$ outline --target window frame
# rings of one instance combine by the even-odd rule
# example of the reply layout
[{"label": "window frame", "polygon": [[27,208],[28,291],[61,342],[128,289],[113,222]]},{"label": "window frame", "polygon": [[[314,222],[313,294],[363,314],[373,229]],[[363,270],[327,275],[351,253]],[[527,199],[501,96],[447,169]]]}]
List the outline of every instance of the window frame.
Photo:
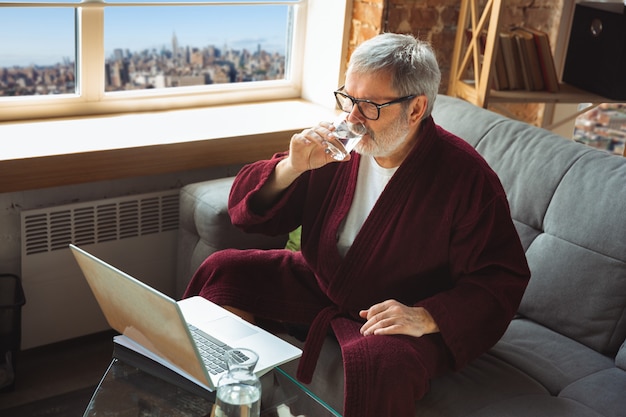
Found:
[{"label": "window frame", "polygon": [[[228,5],[226,2],[206,1],[173,3],[120,3],[106,3],[102,0],[87,0],[80,3],[0,3],[0,7],[69,7],[75,9],[77,37],[76,79],[77,93],[54,96],[0,97],[0,122],[43,118],[76,117],[133,112],[158,111],[300,98],[331,107],[335,104],[331,92],[341,83],[347,54],[348,25],[352,0],[295,0],[288,4],[295,9],[290,61],[290,79],[249,83],[239,83],[194,87],[185,87],[110,93],[105,93],[104,10],[108,7],[129,7],[163,5],[179,7],[205,5]],[[338,43],[319,42],[320,30],[332,39],[342,39]],[[257,6],[259,2],[238,2]],[[279,2],[266,1],[261,3],[275,4]]]}]

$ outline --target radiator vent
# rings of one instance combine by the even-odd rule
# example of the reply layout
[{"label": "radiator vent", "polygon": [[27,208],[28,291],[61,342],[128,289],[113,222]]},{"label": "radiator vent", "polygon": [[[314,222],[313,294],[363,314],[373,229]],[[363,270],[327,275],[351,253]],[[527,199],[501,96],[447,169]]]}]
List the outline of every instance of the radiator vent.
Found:
[{"label": "radiator vent", "polygon": [[110,328],[68,246],[72,242],[108,263],[168,295],[174,294],[179,215],[178,210],[179,189],[142,194],[22,211],[21,261],[22,281],[27,302],[22,311],[22,349],[27,349],[99,332]]},{"label": "radiator vent", "polygon": [[70,242],[80,246],[143,236],[177,229],[179,220],[178,201],[178,190],[146,194],[61,206],[57,206],[52,209],[30,210],[23,218],[23,249],[26,255],[48,252],[67,248]]}]

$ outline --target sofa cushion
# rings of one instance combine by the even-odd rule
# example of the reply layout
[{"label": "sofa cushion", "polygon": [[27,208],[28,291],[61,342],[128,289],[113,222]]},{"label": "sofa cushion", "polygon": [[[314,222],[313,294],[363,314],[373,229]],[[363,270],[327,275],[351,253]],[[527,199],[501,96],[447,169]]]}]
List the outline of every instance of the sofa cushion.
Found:
[{"label": "sofa cushion", "polygon": [[609,415],[602,414],[576,401],[561,398],[542,395],[525,395],[490,404],[484,408],[473,413],[465,415],[469,417],[555,417],[608,417]]},{"label": "sofa cushion", "polygon": [[572,146],[571,142],[563,138],[527,124],[510,120],[499,124],[488,132],[478,144],[476,148],[498,175],[507,194],[510,204],[513,218],[543,232],[543,220],[554,193],[560,184],[563,173],[567,171],[576,160],[589,150],[582,146]]},{"label": "sofa cushion", "polygon": [[577,380],[602,370],[614,367],[614,360],[601,354],[586,346],[529,320],[520,318],[513,320],[501,340],[490,350],[490,354],[495,356],[528,375],[542,385],[553,395],[557,395],[567,386]]},{"label": "sofa cushion", "polygon": [[623,157],[610,155],[602,151],[590,150],[582,157],[578,159],[560,180],[560,184],[553,197],[544,221],[544,231],[581,246],[626,263],[626,217],[623,212],[626,205],[626,165]]},{"label": "sofa cushion", "polygon": [[598,411],[603,417],[623,417],[626,412],[626,372],[618,368],[613,368],[597,372],[573,383],[562,391],[559,397],[576,401],[592,409]]},{"label": "sofa cushion", "polygon": [[421,417],[459,417],[478,412],[491,404],[525,395],[548,396],[547,390],[523,372],[513,367],[497,357],[488,353],[483,355],[458,372],[450,372],[431,381],[431,389],[427,395],[417,402],[417,415]]},{"label": "sofa cushion", "polygon": [[287,237],[283,236],[276,239],[263,235],[245,233],[239,229],[232,226],[225,202],[228,198],[234,177],[214,180],[210,184],[202,183],[189,185],[181,189],[180,198],[180,210],[184,212],[182,228],[196,231],[200,240],[204,241],[207,245],[218,250],[236,247],[240,249],[255,248],[270,248],[283,247]]},{"label": "sofa cushion", "polygon": [[624,317],[626,302],[626,277],[622,261],[555,236],[546,233],[539,236],[532,244],[526,253],[532,277],[523,298],[518,312],[562,334],[570,337],[602,353],[614,355],[624,337]]},{"label": "sofa cushion", "polygon": [[622,345],[616,357],[615,361],[617,366],[622,369],[626,371],[626,340]]},{"label": "sofa cushion", "polygon": [[[626,336],[626,217],[623,212],[626,205],[626,165],[623,158],[590,149],[576,161],[561,177],[550,202],[543,221],[545,234],[536,239],[526,253],[533,274],[519,311],[523,314],[600,352],[614,356]],[[607,189],[614,190],[608,194]]]}]

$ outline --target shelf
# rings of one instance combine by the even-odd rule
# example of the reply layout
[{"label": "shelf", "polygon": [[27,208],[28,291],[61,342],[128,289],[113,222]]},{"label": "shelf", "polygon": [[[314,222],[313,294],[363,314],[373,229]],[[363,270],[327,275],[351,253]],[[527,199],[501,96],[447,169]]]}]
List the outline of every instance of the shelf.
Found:
[{"label": "shelf", "polygon": [[[495,59],[502,14],[507,0],[488,0],[480,11],[480,0],[462,0],[457,32],[453,54],[448,94],[464,99],[478,106],[486,108],[490,103],[526,103],[530,102],[551,103],[607,103],[616,101],[589,92],[564,83],[560,84],[560,93],[551,93],[544,91],[506,90],[494,90],[489,88],[492,80],[495,68]],[[471,40],[467,41],[465,28],[474,34],[487,32],[486,38],[481,39],[475,35]],[[474,76],[465,75],[471,67]],[[559,40],[558,45],[563,45]],[[558,52],[557,56],[563,55]]]},{"label": "shelf", "polygon": [[[510,90],[496,90],[492,89],[487,92],[490,103],[596,103],[608,103],[623,102],[623,100],[615,100],[591,93],[562,82],[559,86],[559,93],[553,93],[542,91]],[[468,101],[475,102],[476,98],[476,89],[472,80],[462,80],[457,82],[455,95]]]},{"label": "shelf", "polygon": [[[451,63],[450,78],[448,86],[448,95],[461,98],[480,107],[487,108],[490,104],[499,107],[507,115],[507,110],[497,104],[508,103],[548,103],[542,126],[551,131],[599,104],[624,101],[613,100],[561,82],[558,94],[545,91],[507,90],[494,90],[490,88],[495,69],[496,54],[503,12],[506,6],[506,0],[462,0],[461,5],[454,48]],[[562,22],[556,44],[554,56],[557,69],[562,68],[575,4],[575,0],[564,0]],[[559,121],[554,121],[554,105],[558,103],[567,103],[572,104],[591,103]],[[468,41],[467,33],[474,34]],[[487,36],[476,36],[483,33]]]},{"label": "shelf", "polygon": [[[561,83],[559,93],[552,93],[545,91],[503,90],[490,90],[486,93],[489,97],[489,103],[500,110],[500,112],[514,119],[515,115],[511,113],[505,108],[497,105],[503,103],[547,103],[554,104],[558,103],[581,104],[587,104],[584,106],[580,106],[576,112],[572,112],[566,117],[543,126],[546,130],[552,130],[566,123],[582,114],[603,103],[620,103],[624,100],[614,100],[582,90],[568,84]],[[455,92],[457,97],[476,104],[477,97],[476,90],[471,80],[463,80],[457,82]]]},{"label": "shelf", "polygon": [[[480,107],[487,107],[490,96],[490,87],[495,63],[495,54],[498,38],[500,21],[503,10],[503,0],[488,0],[479,13],[481,0],[462,0],[450,70],[450,79],[448,87],[448,95],[462,98]],[[473,75],[473,81],[468,83],[466,74],[471,67]],[[468,28],[472,36],[471,40],[467,42],[466,36]],[[482,40],[482,34],[486,32],[486,36]]]},{"label": "shelf", "polygon": [[503,102],[517,103],[528,102],[557,103],[609,103],[618,101],[597,95],[570,85],[562,83],[560,86],[560,91],[556,93],[552,93],[545,91],[495,90],[491,90],[490,95],[490,103]]}]

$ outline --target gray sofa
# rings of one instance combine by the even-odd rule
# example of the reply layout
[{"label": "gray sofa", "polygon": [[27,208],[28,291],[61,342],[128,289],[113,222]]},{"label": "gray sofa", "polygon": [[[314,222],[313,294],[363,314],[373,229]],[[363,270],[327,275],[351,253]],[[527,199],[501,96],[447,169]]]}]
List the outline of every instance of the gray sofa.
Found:
[{"label": "gray sofa", "polygon": [[[625,417],[626,410],[626,158],[609,155],[562,138],[542,129],[511,120],[454,98],[439,96],[433,114],[436,122],[471,143],[486,159],[498,174],[508,194],[514,221],[526,251],[532,277],[516,317],[501,340],[489,351],[460,372],[445,375],[432,381],[430,393],[417,403],[418,416],[487,416],[491,417],[586,416]],[[177,287],[180,295],[198,265],[212,252],[229,247],[248,248],[284,247],[285,238],[245,235],[231,226],[226,210],[226,201],[232,177],[185,186],[181,192],[181,222]],[[341,413],[343,400],[343,379],[340,349],[330,336],[325,343],[310,389]],[[295,362],[286,367],[295,373]]]}]

